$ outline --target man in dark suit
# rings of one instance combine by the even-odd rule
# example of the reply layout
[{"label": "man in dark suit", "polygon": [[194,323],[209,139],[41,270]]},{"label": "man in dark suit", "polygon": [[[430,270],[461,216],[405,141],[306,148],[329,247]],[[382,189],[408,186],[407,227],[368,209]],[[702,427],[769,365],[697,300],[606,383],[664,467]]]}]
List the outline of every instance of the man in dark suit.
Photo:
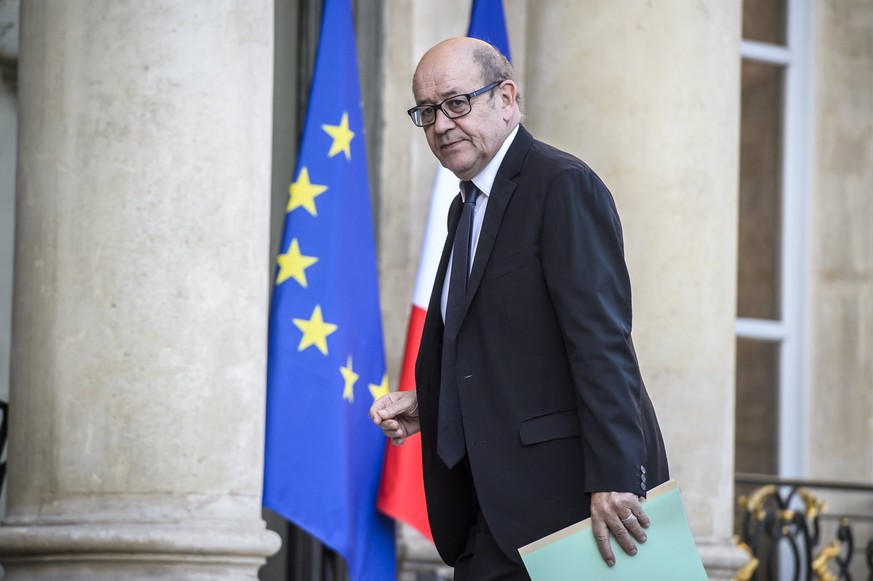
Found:
[{"label": "man in dark suit", "polygon": [[412,79],[416,106],[408,111],[414,123],[422,127],[434,155],[461,180],[462,192],[451,204],[447,238],[425,322],[416,368],[416,391],[390,393],[373,404],[371,416],[396,445],[420,429],[428,513],[436,548],[459,580],[528,579],[516,548],[592,515],[593,531],[605,562],[614,564],[610,534],[627,554],[635,554],[649,524],[639,499],[648,489],[668,479],[666,456],[657,420],[642,380],[631,339],[631,288],[624,258],[621,226],[611,194],[595,173],[579,159],[534,139],[521,124],[522,114],[512,66],[491,45],[471,38],[454,38],[436,45],[423,56]]}]

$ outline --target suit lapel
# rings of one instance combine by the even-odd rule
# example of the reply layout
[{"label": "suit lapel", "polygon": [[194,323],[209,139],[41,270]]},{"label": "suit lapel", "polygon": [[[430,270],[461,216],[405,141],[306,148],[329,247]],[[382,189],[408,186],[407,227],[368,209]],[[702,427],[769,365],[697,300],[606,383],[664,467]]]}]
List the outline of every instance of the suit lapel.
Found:
[{"label": "suit lapel", "polygon": [[484,275],[485,268],[495,243],[505,211],[516,188],[516,184],[513,180],[519,174],[524,158],[529,150],[533,139],[523,126],[519,126],[519,130],[498,171],[490,194],[469,280],[468,281],[466,306],[469,307],[479,287]]},{"label": "suit lapel", "polygon": [[468,308],[483,278],[485,268],[493,248],[505,210],[515,190],[516,184],[508,180],[498,173],[489,196],[486,212],[477,245],[476,253],[468,282],[466,303]]},{"label": "suit lapel", "polygon": [[449,258],[451,253],[454,238],[461,212],[461,199],[459,193],[451,202],[448,214],[448,230],[435,278],[428,308],[428,316],[435,314],[442,323],[441,310],[441,302],[442,290],[447,272]]}]

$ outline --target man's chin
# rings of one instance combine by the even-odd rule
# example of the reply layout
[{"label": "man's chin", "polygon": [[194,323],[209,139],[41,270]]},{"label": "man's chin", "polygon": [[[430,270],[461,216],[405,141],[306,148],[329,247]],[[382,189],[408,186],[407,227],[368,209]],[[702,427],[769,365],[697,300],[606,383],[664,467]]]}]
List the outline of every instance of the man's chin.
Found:
[{"label": "man's chin", "polygon": [[445,168],[452,172],[452,174],[460,180],[467,180],[472,178],[474,176],[465,171],[460,173],[451,167],[444,164],[441,165]]},{"label": "man's chin", "polygon": [[452,160],[442,158],[440,162],[442,166],[450,171],[460,180],[469,179],[473,176],[469,174],[469,166],[465,164],[461,165],[456,162],[453,163]]}]

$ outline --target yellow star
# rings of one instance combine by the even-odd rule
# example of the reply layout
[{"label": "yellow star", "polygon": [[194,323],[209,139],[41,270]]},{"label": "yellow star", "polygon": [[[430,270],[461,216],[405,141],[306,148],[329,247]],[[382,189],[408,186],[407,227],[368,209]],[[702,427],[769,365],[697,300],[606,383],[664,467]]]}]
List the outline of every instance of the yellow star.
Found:
[{"label": "yellow star", "polygon": [[280,284],[289,278],[294,278],[302,287],[307,288],[307,281],[305,273],[305,269],[317,262],[318,258],[309,256],[305,256],[301,254],[299,247],[298,239],[294,238],[292,241],[289,249],[287,253],[279,255],[277,261],[280,267],[280,270],[277,276],[276,285]]},{"label": "yellow star", "polygon": [[287,208],[288,213],[299,207],[304,207],[311,215],[316,216],[317,214],[315,203],[315,197],[325,192],[328,188],[327,186],[312,184],[310,181],[308,169],[303,166],[296,182],[292,183],[290,187],[290,196]]},{"label": "yellow star", "polygon": [[354,401],[354,385],[359,378],[359,374],[355,373],[352,368],[352,358],[349,354],[347,365],[339,369],[344,379],[344,386],[343,399],[349,401],[350,403]]},{"label": "yellow star", "polygon": [[331,125],[323,124],[321,128],[333,138],[333,142],[328,155],[330,157],[337,155],[340,151],[344,152],[346,159],[350,160],[350,144],[356,133],[349,130],[348,119],[348,113],[344,112],[341,120],[340,125]]},{"label": "yellow star", "polygon": [[300,329],[303,334],[298,348],[299,352],[310,346],[316,346],[324,355],[328,354],[326,337],[337,330],[338,326],[334,324],[324,322],[320,305],[316,305],[309,320],[303,319],[293,319],[294,324]]},{"label": "yellow star", "polygon": [[387,372],[383,377],[382,381],[380,385],[369,384],[369,390],[374,400],[374,401],[383,396],[389,393],[388,377]]}]

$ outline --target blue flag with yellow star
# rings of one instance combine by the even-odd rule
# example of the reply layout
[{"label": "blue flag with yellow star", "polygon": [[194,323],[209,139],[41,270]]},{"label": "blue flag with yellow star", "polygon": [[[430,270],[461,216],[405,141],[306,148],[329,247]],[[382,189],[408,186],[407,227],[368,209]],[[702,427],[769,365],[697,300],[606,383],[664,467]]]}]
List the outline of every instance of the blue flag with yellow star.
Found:
[{"label": "blue flag with yellow star", "polygon": [[326,0],[307,114],[294,178],[290,192],[270,312],[265,457],[264,506],[293,522],[345,557],[353,581],[395,579],[394,523],[376,510],[376,498],[385,444],[383,433],[369,419],[368,412],[373,400],[389,392],[385,362],[361,102],[351,6],[348,0]]}]

